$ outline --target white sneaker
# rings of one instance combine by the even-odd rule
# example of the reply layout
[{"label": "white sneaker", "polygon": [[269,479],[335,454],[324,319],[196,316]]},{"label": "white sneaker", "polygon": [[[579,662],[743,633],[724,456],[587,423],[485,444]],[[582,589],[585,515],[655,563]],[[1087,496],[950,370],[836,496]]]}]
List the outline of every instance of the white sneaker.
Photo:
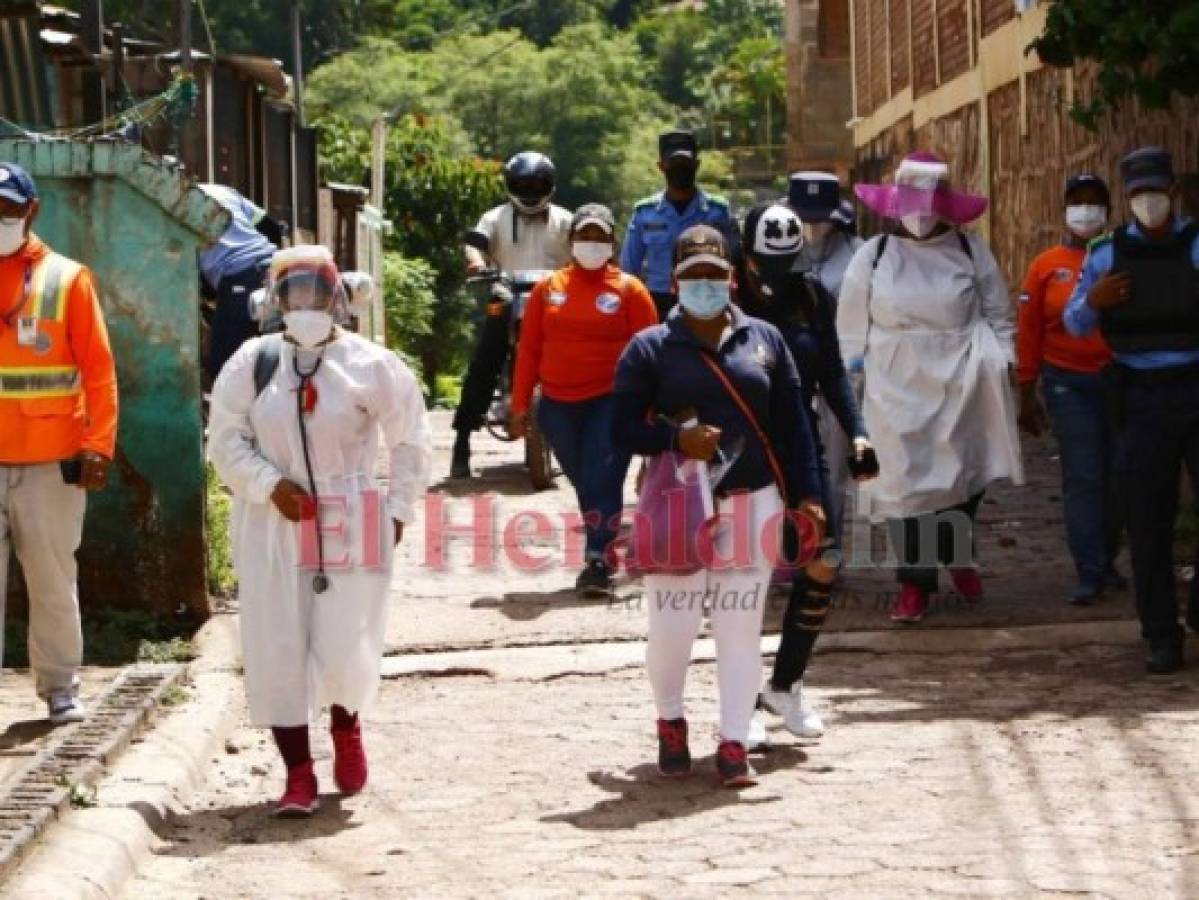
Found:
[{"label": "white sneaker", "polygon": [[764,748],[768,743],[768,738],[764,716],[759,711],[755,711],[751,720],[745,744],[747,750],[756,750]]},{"label": "white sneaker", "polygon": [[48,716],[51,723],[57,725],[83,721],[86,717],[86,711],[80,700],[70,691],[58,691],[51,693],[47,701]]},{"label": "white sneaker", "polygon": [[812,709],[805,707],[802,692],[802,682],[798,682],[788,691],[774,690],[768,681],[761,691],[761,698],[763,706],[783,719],[786,728],[798,737],[807,738],[817,738],[823,736],[824,728],[822,720]]}]

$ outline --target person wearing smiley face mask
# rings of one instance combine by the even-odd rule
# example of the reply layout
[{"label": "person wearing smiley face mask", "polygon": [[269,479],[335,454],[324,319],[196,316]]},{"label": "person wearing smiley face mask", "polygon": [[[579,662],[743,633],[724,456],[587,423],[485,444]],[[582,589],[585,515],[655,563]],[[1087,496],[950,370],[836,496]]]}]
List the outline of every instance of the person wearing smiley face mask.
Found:
[{"label": "person wearing smiley face mask", "polygon": [[607,597],[612,585],[607,551],[616,536],[630,454],[612,445],[612,384],[618,358],[635,333],[658,322],[652,298],[639,279],[621,272],[612,262],[615,240],[614,218],[608,207],[589,203],[575,211],[570,228],[572,263],[534,287],[522,320],[513,385],[511,433],[517,438],[525,436],[534,390],[540,385],[541,398],[536,408],[537,422],[576,493],[586,529],[586,563],[574,586],[580,597]]},{"label": "person wearing smiley face mask", "polygon": [[987,486],[1001,478],[1023,484],[1023,467],[1009,371],[1014,364],[1014,308],[1001,271],[982,238],[958,230],[985,212],[987,199],[951,188],[948,164],[932,153],[913,153],[900,162],[892,185],[856,185],[857,197],[880,216],[902,223],[897,231],[870,239],[855,255],[846,272],[838,307],[837,328],[846,360],[860,360],[864,375],[863,416],[884,466],[878,478],[861,487],[862,511],[876,521],[887,521],[899,564],[900,593],[890,612],[893,622],[918,622],[927,613],[930,594],[938,589],[938,567],[947,567],[958,595],[970,601],[983,598],[982,582],[973,559],[973,522]]},{"label": "person wearing smiley face mask", "polygon": [[[828,518],[826,553],[798,572],[789,566],[779,569],[792,587],[773,673],[761,692],[760,705],[781,716],[788,730],[801,737],[819,737],[824,731],[820,717],[804,703],[801,681],[831,602],[831,594],[838,567],[840,508],[835,502],[820,413],[816,413],[818,397],[824,401],[818,409],[829,410],[830,424],[841,432],[838,453],[850,453],[846,448],[852,443],[854,478],[866,482],[878,473],[878,463],[842,360],[835,324],[834,300],[815,275],[794,270],[804,244],[802,224],[791,208],[779,204],[757,206],[745,216],[742,248],[743,270],[739,275],[737,301],[742,309],[775,325],[785,338],[799,372],[804,404],[818,424],[815,436],[822,483],[822,494]],[[765,741],[765,724],[756,717],[750,738],[751,746]],[[795,558],[796,548],[793,531],[788,534],[787,557]]]},{"label": "person wearing smiley face mask", "polygon": [[78,698],[80,664],[83,648],[74,556],[80,545],[88,493],[103,489],[116,445],[118,417],[117,375],[105,323],[90,271],[53,251],[31,231],[41,206],[36,185],[27,172],[13,163],[0,163],[0,619],[3,612],[10,550],[14,550],[29,590],[29,653],[38,695],[46,702],[51,723],[81,721],[85,712]]},{"label": "person wearing smiley face mask", "polygon": [[[1019,426],[1034,437],[1043,431],[1046,410],[1059,445],[1067,539],[1079,580],[1068,601],[1081,606],[1096,602],[1108,587],[1121,589],[1127,585],[1114,567],[1120,529],[1111,476],[1114,444],[1102,371],[1111,362],[1111,350],[1099,333],[1080,339],[1066,331],[1062,313],[1079,280],[1088,245],[1104,231],[1110,210],[1110,192],[1104,181],[1094,174],[1077,174],[1068,179],[1065,190],[1065,235],[1061,243],[1039,255],[1030,265],[1018,303],[1017,379],[1020,391]],[[1044,409],[1038,396],[1038,384],[1044,397]]]},{"label": "person wearing smiley face mask", "polygon": [[[1171,673],[1183,667],[1184,632],[1178,621],[1173,562],[1174,525],[1182,466],[1186,465],[1193,484],[1199,481],[1199,224],[1174,214],[1173,203],[1178,190],[1171,155],[1161,147],[1144,147],[1126,156],[1119,164],[1124,192],[1134,220],[1093,243],[1064,316],[1067,329],[1078,337],[1100,330],[1115,354],[1107,375],[1116,416],[1116,477],[1130,487],[1124,500],[1141,634],[1149,642],[1147,669],[1153,673]],[[1193,582],[1186,624],[1199,631],[1199,583]]]}]

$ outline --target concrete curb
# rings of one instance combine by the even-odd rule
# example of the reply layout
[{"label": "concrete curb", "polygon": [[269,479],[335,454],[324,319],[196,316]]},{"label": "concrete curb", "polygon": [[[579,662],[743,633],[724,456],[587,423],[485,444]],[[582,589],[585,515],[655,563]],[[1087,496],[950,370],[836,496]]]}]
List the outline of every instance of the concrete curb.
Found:
[{"label": "concrete curb", "polygon": [[22,900],[110,900],[119,896],[125,885],[151,851],[157,832],[171,816],[171,810],[203,784],[208,762],[237,723],[240,678],[236,669],[239,653],[235,616],[217,615],[204,625],[194,638],[200,654],[188,668],[191,696],[186,704],[165,713],[114,765],[99,785],[97,808],[71,810],[47,831],[40,844],[0,890],[1,895]]},{"label": "concrete curb", "polygon": [[[1000,628],[911,628],[823,634],[817,646],[817,655],[840,652],[931,654],[978,653],[1027,650],[1051,650],[1090,644],[1131,645],[1139,643],[1139,628],[1135,622],[1118,620]],[[429,676],[448,677],[478,676],[518,680],[550,680],[574,674],[593,675],[621,668],[638,667],[644,663],[645,640],[622,641],[437,652],[385,657],[382,676],[387,679]],[[712,638],[697,639],[693,652],[693,661],[714,661],[716,648]],[[773,654],[777,646],[777,635],[763,637],[763,654]]]}]

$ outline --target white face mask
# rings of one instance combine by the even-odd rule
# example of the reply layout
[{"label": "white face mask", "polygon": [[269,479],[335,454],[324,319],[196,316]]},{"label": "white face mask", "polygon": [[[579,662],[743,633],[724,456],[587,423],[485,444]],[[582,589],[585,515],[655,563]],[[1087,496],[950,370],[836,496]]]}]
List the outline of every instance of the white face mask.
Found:
[{"label": "white face mask", "polygon": [[1092,238],[1100,232],[1106,223],[1107,219],[1107,208],[1101,205],[1069,205],[1066,209],[1066,222],[1069,229],[1080,238]]},{"label": "white face mask", "polygon": [[592,270],[598,270],[607,264],[612,258],[613,248],[610,243],[602,242],[576,241],[572,245],[572,255],[576,262],[585,269]]},{"label": "white face mask", "polygon": [[0,218],[0,257],[10,256],[19,251],[26,241],[24,218]]},{"label": "white face mask", "polygon": [[302,349],[314,349],[329,337],[334,325],[332,316],[327,311],[309,310],[298,310],[285,313],[283,319],[287,333]]},{"label": "white face mask", "polygon": [[722,314],[731,303],[731,289],[729,281],[700,280],[682,280],[678,282],[679,303],[687,313],[700,320],[711,320]]},{"label": "white face mask", "polygon": [[1130,204],[1133,212],[1139,223],[1147,228],[1156,229],[1166,222],[1172,212],[1172,200],[1168,193],[1161,192],[1144,192],[1132,198]]},{"label": "white face mask", "polygon": [[931,214],[914,213],[901,217],[901,223],[910,234],[919,239],[925,238],[933,232],[940,220],[938,216]]}]

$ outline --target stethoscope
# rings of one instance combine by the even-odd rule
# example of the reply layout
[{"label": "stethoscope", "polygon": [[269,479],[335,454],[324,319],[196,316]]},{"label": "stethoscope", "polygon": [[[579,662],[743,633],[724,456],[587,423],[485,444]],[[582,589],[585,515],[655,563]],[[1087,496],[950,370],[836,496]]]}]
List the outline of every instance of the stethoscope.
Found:
[{"label": "stethoscope", "polygon": [[331,585],[325,571],[325,564],[322,533],[319,520],[319,499],[313,469],[306,425],[306,415],[305,400],[309,390],[315,390],[311,383],[323,363],[323,352],[309,372],[301,371],[298,354],[293,354],[292,360],[293,370],[299,380],[299,387],[296,392],[297,400],[297,416],[307,476],[311,493],[315,507],[314,518],[318,556],[318,574],[313,577],[312,584],[315,594],[324,594]]}]

